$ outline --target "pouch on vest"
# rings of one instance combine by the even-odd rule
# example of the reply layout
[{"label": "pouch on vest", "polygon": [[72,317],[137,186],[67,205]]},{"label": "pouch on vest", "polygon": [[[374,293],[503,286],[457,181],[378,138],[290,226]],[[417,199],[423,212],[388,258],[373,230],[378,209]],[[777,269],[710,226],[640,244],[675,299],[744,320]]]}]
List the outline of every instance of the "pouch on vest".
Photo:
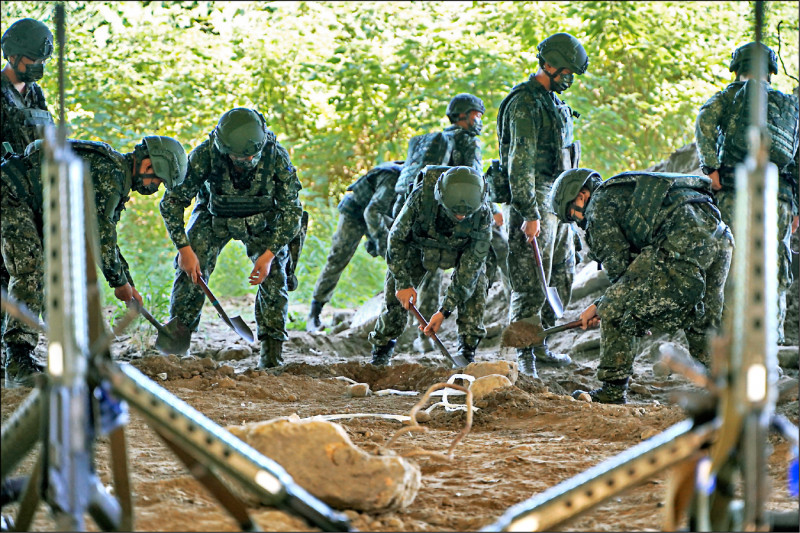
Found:
[{"label": "pouch on vest", "polygon": [[511,194],[508,176],[505,170],[498,159],[493,159],[489,167],[483,175],[489,189],[490,198],[492,202],[501,203],[510,203],[511,199]]},{"label": "pouch on vest", "polygon": [[406,159],[395,186],[395,190],[398,194],[407,195],[421,170],[427,165],[442,165],[448,162],[453,149],[454,141],[452,137],[444,132],[436,132],[413,137],[410,141]]},{"label": "pouch on vest", "polygon": [[580,141],[576,140],[562,150],[562,162],[564,170],[579,168],[581,153],[581,148]]}]

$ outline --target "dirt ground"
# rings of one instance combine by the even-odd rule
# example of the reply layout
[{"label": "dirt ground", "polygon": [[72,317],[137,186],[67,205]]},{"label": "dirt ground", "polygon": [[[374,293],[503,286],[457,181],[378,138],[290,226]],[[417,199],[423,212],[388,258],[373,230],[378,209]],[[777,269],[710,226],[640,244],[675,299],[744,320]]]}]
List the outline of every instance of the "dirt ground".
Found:
[{"label": "dirt ground", "polygon": [[[495,521],[506,509],[658,433],[686,417],[671,397],[673,391],[690,390],[695,386],[679,375],[666,376],[652,372],[658,350],[649,349],[637,358],[634,379],[637,386],[624,407],[576,402],[569,395],[575,388],[596,387],[597,349],[575,351],[575,365],[563,369],[540,368],[540,380],[521,375],[514,388],[502,389],[477,404],[472,430],[457,447],[451,463],[426,457],[415,458],[422,470],[422,486],[413,504],[402,510],[380,514],[346,511],[353,528],[363,531],[475,531]],[[364,336],[348,330],[315,334],[293,331],[285,347],[286,366],[276,371],[253,371],[258,359],[258,344],[247,345],[226,328],[210,305],[206,305],[199,333],[194,336],[190,354],[180,361],[176,356],[162,357],[153,350],[153,330],[145,325],[118,339],[111,350],[117,359],[134,365],[161,385],[223,427],[296,414],[301,417],[350,413],[387,413],[407,415],[418,398],[405,396],[347,397],[341,376],[369,384],[373,391],[389,388],[422,392],[454,373],[438,353],[416,354],[402,341],[391,366],[381,370],[369,364],[369,346]],[[136,411],[126,429],[135,508],[135,529],[146,531],[237,531],[237,524],[189,473]],[[562,531],[659,531],[668,473],[664,473],[563,525]],[[464,423],[464,414],[437,409],[427,424],[428,432],[401,436],[397,452],[417,447],[444,452]],[[781,437],[772,437],[770,509],[798,511],[798,501],[787,492],[788,445]],[[356,445],[373,453],[401,427],[400,422],[376,418],[338,420]],[[250,510],[263,531],[314,531],[299,518],[265,507]],[[514,359],[513,350],[498,348],[503,321],[487,324],[489,334],[476,360]],[[98,440],[96,465],[102,482],[111,485],[107,438]],[[26,389],[2,390],[2,418],[6,419],[30,391]],[[222,302],[230,315],[240,313],[253,330],[252,298]],[[53,530],[54,522],[41,504],[34,520],[35,531]],[[798,424],[797,394],[791,401],[784,401],[777,410]],[[352,317],[352,311],[326,309],[326,321]],[[581,302],[570,306],[563,320],[575,320]],[[575,333],[566,340],[575,346],[592,342]],[[35,457],[31,453],[18,470],[29,473]],[[307,309],[297,304],[291,308],[295,316],[303,316]],[[443,335],[446,344],[455,349],[454,334]],[[16,504],[3,508],[4,513],[16,514]],[[87,527],[97,528],[90,518]]]}]

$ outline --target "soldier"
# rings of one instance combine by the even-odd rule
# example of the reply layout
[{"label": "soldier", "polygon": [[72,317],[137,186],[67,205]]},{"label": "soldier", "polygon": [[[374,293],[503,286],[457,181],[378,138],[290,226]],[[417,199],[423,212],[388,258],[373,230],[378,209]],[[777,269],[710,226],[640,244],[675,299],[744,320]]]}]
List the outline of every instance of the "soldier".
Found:
[{"label": "soldier", "polygon": [[[626,404],[626,393],[634,362],[633,341],[654,326],[670,332],[682,328],[687,338],[690,354],[705,365],[709,364],[708,333],[718,328],[721,321],[724,285],[729,269],[734,240],[714,204],[709,179],[697,176],[663,173],[625,172],[602,182],[600,175],[592,169],[579,168],[566,171],[555,181],[548,201],[550,210],[563,222],[574,222],[584,229],[590,257],[604,268],[612,284],[601,297],[580,314],[583,329],[600,321],[601,328],[601,358],[597,373],[603,387],[587,392],[595,402]],[[584,392],[579,390],[572,395],[577,396]]]},{"label": "soldier", "polygon": [[747,132],[749,121],[749,93],[758,88],[757,74],[754,70],[754,55],[760,51],[768,65],[768,75],[759,81],[767,93],[767,124],[771,138],[769,158],[779,169],[779,201],[777,237],[779,241],[778,271],[779,275],[778,290],[779,301],[778,332],[779,343],[784,343],[784,325],[786,314],[786,293],[792,282],[790,239],[798,224],[797,186],[798,182],[798,99],[770,87],[771,74],[777,74],[777,56],[771,49],[760,43],[751,42],[733,51],[729,70],[736,73],[736,80],[710,98],[700,109],[696,123],[696,145],[703,172],[709,176],[723,219],[734,232],[735,188],[734,168],[743,162],[748,153]]},{"label": "soldier", "polygon": [[[579,143],[573,143],[573,110],[555,95],[569,89],[576,74],[584,74],[588,64],[588,57],[581,43],[568,33],[557,33],[543,40],[538,46],[539,69],[528,81],[516,85],[501,104],[498,114],[497,127],[500,155],[500,174],[507,180],[509,248],[508,263],[512,289],[510,312],[512,321],[526,320],[541,324],[545,295],[537,276],[533,274],[537,268],[532,243],[534,237],[538,237],[545,276],[550,280],[555,249],[562,249],[564,257],[571,257],[574,266],[574,246],[570,232],[559,231],[559,221],[550,213],[540,214],[538,206],[544,201],[555,178],[564,170],[576,166],[579,156]],[[568,355],[552,353],[545,345],[534,349],[517,349],[517,356],[522,372],[537,377],[536,362],[564,367],[572,362]]]},{"label": "soldier", "polygon": [[[53,53],[53,36],[48,27],[41,22],[30,18],[25,18],[13,23],[2,36],[1,44],[3,56],[7,61],[0,75],[0,132],[4,158],[13,153],[22,154],[26,146],[41,136],[40,127],[54,122],[47,108],[46,100],[42,90],[36,82],[44,76],[44,64]],[[8,291],[9,273],[3,260],[0,258],[0,285],[4,291]],[[5,330],[6,315],[3,311],[0,320],[0,332]]]},{"label": "soldier", "polygon": [[488,204],[485,181],[480,173],[469,167],[454,167],[439,175],[443,167],[429,167],[421,184],[412,191],[394,223],[390,232],[387,253],[388,269],[385,284],[383,309],[369,338],[372,347],[372,364],[385,365],[389,363],[397,338],[402,332],[406,323],[406,310],[418,301],[416,289],[425,276],[440,269],[454,268],[452,278],[440,307],[430,318],[425,334],[430,335],[437,332],[443,320],[457,309],[459,353],[472,362],[478,345],[485,334],[483,319],[488,283],[485,272],[485,264],[491,243],[491,210]]},{"label": "soldier", "polygon": [[[127,264],[118,246],[116,225],[132,190],[145,195],[155,194],[162,182],[168,190],[180,183],[186,173],[187,157],[181,143],[169,137],[147,136],[129,153],[121,154],[105,143],[71,140],[69,145],[88,165],[95,193],[95,204],[100,241],[100,267],[116,298],[124,302],[134,299],[141,303],[142,299],[135,287]],[[43,247],[43,195],[41,171],[41,141],[37,140],[26,148],[25,155],[15,155],[2,164],[1,204],[0,217],[2,224],[2,255],[11,275],[9,290],[11,296],[23,303],[37,316],[43,311],[44,268]],[[32,384],[32,374],[42,371],[31,355],[38,342],[38,334],[36,330],[9,316],[3,340],[7,358],[6,379],[10,384]]]},{"label": "soldier", "polygon": [[365,247],[368,253],[374,257],[385,257],[389,229],[392,223],[392,211],[395,198],[395,185],[403,165],[402,161],[382,163],[362,176],[347,189],[350,194],[345,195],[338,206],[340,216],[325,265],[316,283],[306,326],[307,331],[317,331],[322,327],[320,316],[323,307],[330,299],[343,271],[354,255],[362,237],[366,235]]},{"label": "soldier", "polygon": [[[255,315],[258,337],[261,342],[259,368],[268,368],[282,365],[282,343],[288,339],[285,324],[288,308],[287,264],[289,260],[288,245],[300,231],[303,212],[298,195],[301,186],[287,152],[268,128],[262,114],[255,110],[239,107],[224,113],[208,138],[190,153],[186,180],[179,186],[167,192],[161,202],[160,209],[169,234],[178,251],[175,262],[176,274],[170,300],[170,316],[179,320],[192,331],[197,331],[205,295],[197,284],[200,277],[207,281],[214,270],[218,256],[225,245],[232,239],[241,240],[254,267],[249,277],[249,284],[258,286],[255,304]],[[184,211],[196,196],[197,200],[186,230],[184,227]]]},{"label": "soldier", "polygon": [[[399,213],[420,171],[427,165],[466,166],[481,172],[482,145],[479,138],[482,128],[481,119],[486,110],[481,99],[469,93],[460,93],[453,97],[446,108],[446,114],[451,124],[442,131],[419,135],[410,140],[405,164],[395,186],[397,197],[393,211],[395,217]],[[427,319],[435,312],[439,297],[439,291],[442,284],[441,273],[432,271],[418,288],[421,296],[419,310]],[[413,345],[420,352],[434,351],[435,347],[429,337],[420,332]]]}]

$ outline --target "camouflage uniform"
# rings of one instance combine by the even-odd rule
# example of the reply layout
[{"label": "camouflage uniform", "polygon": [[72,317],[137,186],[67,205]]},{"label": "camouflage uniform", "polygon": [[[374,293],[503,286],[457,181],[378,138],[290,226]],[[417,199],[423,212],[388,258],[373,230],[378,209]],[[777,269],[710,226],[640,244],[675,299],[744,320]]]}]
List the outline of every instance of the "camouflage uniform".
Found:
[{"label": "camouflage uniform", "polygon": [[710,187],[707,196],[694,189],[682,189],[689,194],[683,197],[670,191],[663,203],[651,209],[644,217],[651,222],[651,234],[643,237],[633,230],[635,193],[634,182],[642,179],[640,173],[628,172],[611,178],[593,192],[586,208],[586,236],[590,258],[602,265],[613,285],[596,302],[598,315],[601,319],[601,359],[596,377],[604,382],[626,381],[632,373],[634,355],[632,341],[653,327],[669,331],[683,329],[688,340],[690,353],[701,362],[708,364],[707,332],[719,327],[722,313],[723,291],[730,264],[733,242],[729,229],[720,221],[718,212],[711,202]]},{"label": "camouflage uniform", "polygon": [[[26,304],[36,316],[43,311],[43,284],[44,268],[43,247],[43,212],[40,150],[34,150],[28,155],[14,157],[2,165],[2,190],[0,218],[2,222],[2,254],[11,274],[10,295]],[[133,282],[128,266],[118,246],[116,226],[128,200],[132,185],[133,153],[121,154],[106,144],[84,141],[70,141],[71,147],[88,164],[94,189],[100,242],[101,270],[112,289]],[[10,316],[3,343],[20,343],[35,347],[38,341],[38,332]]]},{"label": "camouflage uniform", "polygon": [[[784,325],[786,314],[786,293],[792,282],[790,241],[792,217],[798,214],[797,194],[798,172],[798,99],[792,95],[786,95],[770,87],[767,82],[762,82],[768,91],[768,121],[774,122],[777,115],[785,122],[788,118],[789,125],[783,127],[783,134],[775,130],[775,124],[769,124],[774,146],[770,153],[770,158],[779,168],[778,220],[777,237],[779,241],[778,266],[778,296],[779,300],[778,329],[779,342],[784,343]],[[734,149],[725,143],[726,136],[732,128],[746,128],[750,110],[737,111],[741,106],[736,103],[736,96],[746,83],[738,81],[732,83],[709,99],[700,109],[696,123],[696,140],[698,155],[702,166],[708,173],[718,169],[722,189],[715,192],[716,200],[724,220],[735,233],[735,167],[744,161],[747,152]],[[782,148],[785,156],[781,162],[775,155],[775,148]],[[741,124],[733,124],[731,120],[742,120]],[[730,280],[726,291],[732,289]],[[789,152],[792,160],[787,162]]]},{"label": "camouflage uniform", "polygon": [[[301,186],[287,151],[276,141],[274,133],[267,131],[268,138],[261,152],[262,156],[254,170],[240,174],[235,173],[227,159],[215,148],[212,140],[205,140],[190,153],[188,170],[184,182],[166,193],[159,206],[168,232],[177,249],[190,245],[197,256],[204,279],[208,280],[214,270],[218,256],[224,246],[232,239],[242,242],[250,259],[254,262],[269,249],[275,256],[268,275],[258,287],[255,304],[255,315],[258,339],[270,338],[282,342],[288,339],[285,322],[288,311],[288,291],[286,273],[288,254],[287,245],[300,230],[302,208],[298,195]],[[198,330],[205,293],[178,266],[177,255],[175,265],[176,273],[170,300],[170,318],[176,317],[192,331]],[[183,218],[184,211],[195,196],[197,200],[185,232]]]},{"label": "camouflage uniform", "polygon": [[385,255],[388,234],[392,221],[391,217],[393,204],[395,200],[395,185],[402,167],[396,163],[385,163],[372,170],[348,188],[349,192],[338,205],[340,216],[327,259],[314,288],[313,300],[322,304],[328,303],[344,269],[352,258],[363,236],[367,236],[366,247],[369,253],[375,257]]}]

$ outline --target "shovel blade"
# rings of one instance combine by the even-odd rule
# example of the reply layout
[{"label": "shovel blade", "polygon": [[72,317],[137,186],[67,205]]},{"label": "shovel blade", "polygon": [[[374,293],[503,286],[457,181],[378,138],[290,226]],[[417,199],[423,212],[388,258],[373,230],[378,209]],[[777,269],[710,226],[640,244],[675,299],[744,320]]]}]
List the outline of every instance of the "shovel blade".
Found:
[{"label": "shovel blade", "polygon": [[235,316],[230,318],[230,325],[238,335],[248,342],[254,342],[254,336],[252,332],[243,319],[239,316]]},{"label": "shovel blade", "polygon": [[547,287],[546,294],[547,299],[550,306],[555,314],[556,318],[560,318],[564,315],[564,310],[563,305],[556,288],[554,287]]},{"label": "shovel blade", "polygon": [[541,325],[538,325],[526,320],[520,320],[511,323],[503,332],[501,338],[501,347],[526,348],[542,344],[544,343],[545,335],[544,330]]},{"label": "shovel blade", "polygon": [[173,318],[159,331],[156,340],[155,347],[162,353],[166,355],[172,354],[179,355],[183,355],[188,352],[190,346],[191,332],[178,318]]}]

